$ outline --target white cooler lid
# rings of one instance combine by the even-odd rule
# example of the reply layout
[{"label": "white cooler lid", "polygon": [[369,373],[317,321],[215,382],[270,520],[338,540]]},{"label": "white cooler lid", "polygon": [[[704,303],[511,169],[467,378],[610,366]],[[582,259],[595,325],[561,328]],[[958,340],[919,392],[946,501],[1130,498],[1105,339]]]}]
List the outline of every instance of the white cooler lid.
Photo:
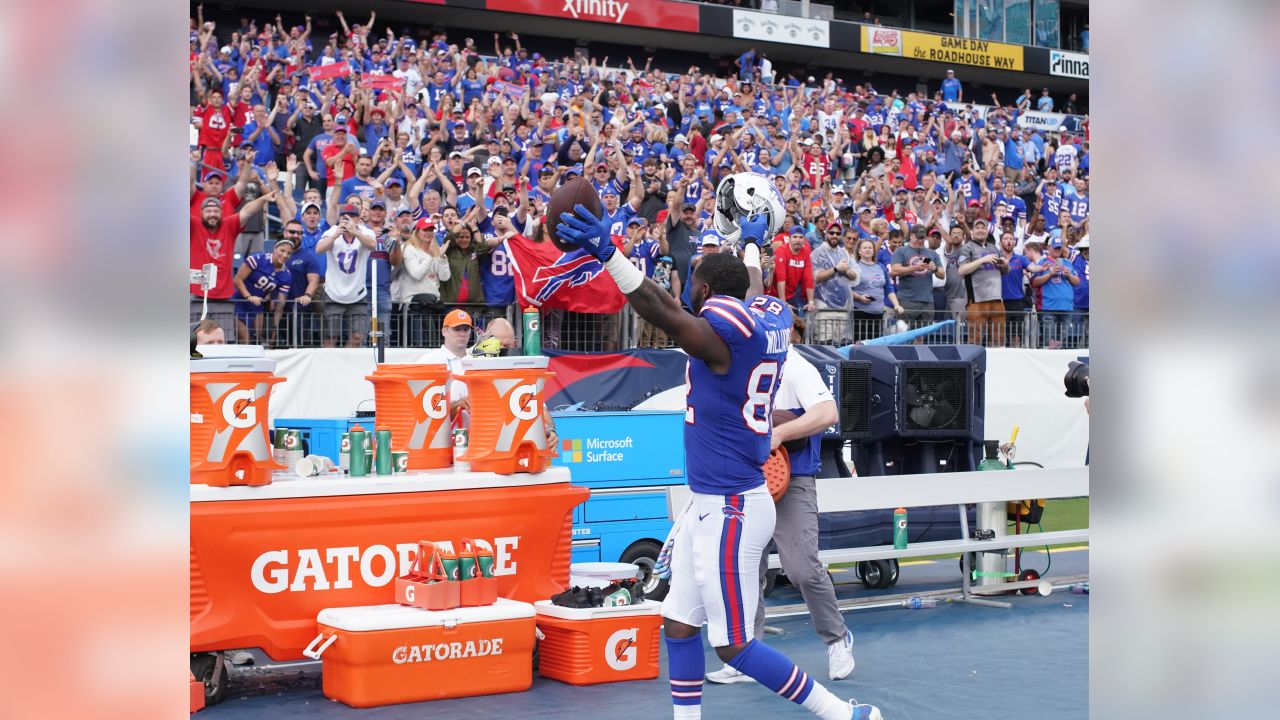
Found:
[{"label": "white cooler lid", "polygon": [[609,562],[584,562],[570,564],[570,574],[574,577],[613,581],[620,580],[637,580],[642,572],[640,567],[631,563]]},{"label": "white cooler lid", "polygon": [[433,611],[397,604],[328,608],[320,611],[317,616],[318,623],[346,631],[361,632],[425,627],[507,620],[534,617],[534,605],[502,598],[498,598],[494,605],[474,607],[461,607],[447,610]]},{"label": "white cooler lid", "polygon": [[204,357],[191,359],[190,371],[195,372],[274,372],[277,364],[275,360],[266,357],[264,347],[259,345],[220,344],[222,345],[199,345],[196,350]]},{"label": "white cooler lid", "polygon": [[549,600],[540,600],[534,604],[537,615],[572,620],[585,620],[637,616],[652,616],[661,614],[662,603],[658,601],[646,600],[636,604],[623,606],[591,608],[572,608],[555,605]]},{"label": "white cooler lid", "polygon": [[538,355],[540,356],[512,356],[489,358],[464,357],[461,362],[465,371],[478,370],[540,369],[545,369],[548,365],[549,357]]}]

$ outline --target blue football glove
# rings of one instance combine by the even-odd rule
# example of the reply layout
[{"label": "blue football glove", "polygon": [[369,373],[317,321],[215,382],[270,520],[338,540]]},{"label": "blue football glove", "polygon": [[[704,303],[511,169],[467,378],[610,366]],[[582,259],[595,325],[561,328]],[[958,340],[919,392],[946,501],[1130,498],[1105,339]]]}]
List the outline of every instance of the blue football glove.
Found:
[{"label": "blue football glove", "polygon": [[617,251],[611,239],[611,223],[606,217],[596,218],[584,205],[576,204],[574,214],[561,213],[561,222],[556,225],[556,234],[563,242],[576,245],[604,263]]},{"label": "blue football glove", "polygon": [[757,214],[739,219],[740,235],[744,243],[752,243],[762,247],[765,243],[765,236],[768,230],[768,216],[764,213],[757,213]]}]

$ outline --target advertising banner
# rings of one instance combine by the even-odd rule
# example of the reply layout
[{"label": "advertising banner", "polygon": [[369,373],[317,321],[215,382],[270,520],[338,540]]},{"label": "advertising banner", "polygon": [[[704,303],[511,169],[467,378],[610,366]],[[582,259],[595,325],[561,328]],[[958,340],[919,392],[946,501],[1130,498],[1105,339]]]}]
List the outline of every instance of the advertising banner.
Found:
[{"label": "advertising banner", "polygon": [[695,33],[699,32],[699,5],[691,3],[675,2],[671,0],[626,1],[620,0],[486,0],[485,9],[497,12],[510,12],[573,20],[580,20]]},{"label": "advertising banner", "polygon": [[776,14],[733,9],[733,34],[735,38],[794,44],[827,48],[831,47],[830,40],[830,24],[826,21],[784,16]]},{"label": "advertising banner", "polygon": [[1022,71],[1024,67],[1024,49],[1020,46],[988,41],[906,31],[901,31],[903,52],[903,57],[942,63],[965,65],[1015,71]]},{"label": "advertising banner", "polygon": [[1049,70],[1051,75],[1084,79],[1089,80],[1089,55],[1056,50],[1049,50],[1050,63]]},{"label": "advertising banner", "polygon": [[861,50],[866,53],[899,56],[903,55],[902,31],[878,26],[864,25],[862,29],[862,43]]},{"label": "advertising banner", "polygon": [[1069,116],[1064,114],[1035,111],[1025,111],[1018,116],[1017,125],[1035,130],[1050,132],[1058,132],[1060,127],[1066,127],[1068,131],[1078,132],[1081,118],[1077,116]]}]

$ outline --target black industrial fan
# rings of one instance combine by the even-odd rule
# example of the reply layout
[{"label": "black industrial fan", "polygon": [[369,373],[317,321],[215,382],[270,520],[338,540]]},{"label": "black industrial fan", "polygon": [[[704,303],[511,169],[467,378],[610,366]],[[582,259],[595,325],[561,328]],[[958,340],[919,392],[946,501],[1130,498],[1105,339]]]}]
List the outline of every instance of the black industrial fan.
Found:
[{"label": "black industrial fan", "polygon": [[870,414],[869,432],[855,441],[855,464],[859,475],[880,475],[973,470],[980,460],[985,408],[985,350],[979,346],[965,345],[928,346],[905,345],[901,346],[854,346],[850,352],[851,360],[871,363]]},{"label": "black industrial fan", "polygon": [[972,367],[966,363],[913,363],[903,364],[902,374],[899,430],[905,435],[933,436],[940,434],[967,434],[969,425],[968,398],[972,391]]}]

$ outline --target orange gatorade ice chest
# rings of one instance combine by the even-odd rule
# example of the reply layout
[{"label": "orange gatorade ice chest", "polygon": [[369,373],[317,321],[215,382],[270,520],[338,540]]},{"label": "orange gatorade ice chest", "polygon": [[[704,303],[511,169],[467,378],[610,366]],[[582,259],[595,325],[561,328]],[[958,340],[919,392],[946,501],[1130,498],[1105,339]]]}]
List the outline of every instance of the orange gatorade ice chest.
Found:
[{"label": "orange gatorade ice chest", "polygon": [[557,448],[549,446],[546,434],[552,421],[544,409],[542,395],[548,373],[546,369],[548,358],[544,356],[527,357],[463,358],[464,373],[454,379],[467,383],[470,402],[469,442],[466,454],[458,458],[470,464],[472,470],[509,474],[520,472],[540,473],[557,453]]},{"label": "orange gatorade ice chest", "polygon": [[421,364],[380,364],[372,374],[366,377],[374,386],[377,427],[392,430],[394,450],[407,450],[410,471],[447,467],[453,463],[453,442],[448,408],[450,373],[445,363],[425,363]]},{"label": "orange gatorade ice chest", "polygon": [[353,707],[371,707],[400,703],[524,691],[532,686],[532,656],[535,634],[535,615],[533,605],[499,598],[494,605],[433,611],[399,605],[383,605],[322,609],[317,618],[319,633],[303,654],[314,659],[322,659],[322,689],[325,696]]},{"label": "orange gatorade ice chest", "polygon": [[271,483],[273,471],[287,469],[274,461],[268,429],[268,399],[273,385],[285,380],[274,376],[276,361],[266,358],[262,346],[226,345],[210,345],[199,348],[206,357],[191,359],[190,371],[190,483],[224,487],[232,485],[265,485]]},{"label": "orange gatorade ice chest", "polygon": [[630,680],[653,679],[658,677],[661,617],[661,603],[647,600],[634,605],[596,608],[570,608],[554,605],[548,600],[536,602],[537,626],[545,638],[539,643],[539,675],[574,685],[586,685]]}]

